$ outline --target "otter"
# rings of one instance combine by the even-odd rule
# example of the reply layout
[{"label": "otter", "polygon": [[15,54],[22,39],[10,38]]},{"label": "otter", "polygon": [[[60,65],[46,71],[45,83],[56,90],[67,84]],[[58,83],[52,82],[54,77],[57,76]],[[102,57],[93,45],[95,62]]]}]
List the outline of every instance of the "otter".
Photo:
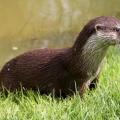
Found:
[{"label": "otter", "polygon": [[102,16],[93,19],[88,22],[83,28],[79,34],[73,46],[68,48],[58,49],[37,49],[26,52],[21,55],[18,56],[7,62],[3,67],[0,73],[0,88],[2,89],[6,89],[10,91],[13,91],[21,89],[21,87],[28,90],[30,89],[35,90],[39,90],[41,94],[46,94],[53,93],[58,96],[63,96],[65,97],[69,95],[73,95],[77,90],[82,97],[87,88],[93,88],[97,85],[98,79],[98,77],[100,73],[103,60],[109,47],[110,46],[115,45],[120,43],[120,20],[114,17],[108,16]]}]

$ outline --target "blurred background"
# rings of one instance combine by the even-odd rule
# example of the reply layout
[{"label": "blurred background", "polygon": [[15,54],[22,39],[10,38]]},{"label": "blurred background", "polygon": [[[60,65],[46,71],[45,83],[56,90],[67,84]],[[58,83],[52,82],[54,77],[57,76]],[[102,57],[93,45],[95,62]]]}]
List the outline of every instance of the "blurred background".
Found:
[{"label": "blurred background", "polygon": [[31,49],[38,48],[62,48],[70,46],[74,43],[76,37],[84,25],[91,19],[97,16],[107,15],[111,16],[115,16],[119,18],[120,18],[120,0],[0,0],[0,66],[1,66],[7,61],[15,56],[24,52]]}]

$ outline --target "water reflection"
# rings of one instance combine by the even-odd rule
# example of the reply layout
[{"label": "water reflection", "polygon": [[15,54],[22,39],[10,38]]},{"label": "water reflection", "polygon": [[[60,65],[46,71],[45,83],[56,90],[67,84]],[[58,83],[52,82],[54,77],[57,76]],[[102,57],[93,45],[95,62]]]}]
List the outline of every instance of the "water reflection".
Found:
[{"label": "water reflection", "polygon": [[27,0],[23,0],[19,1],[13,0],[12,1],[8,0],[0,0],[0,53],[1,55],[0,60],[0,64],[2,65],[7,61],[15,56],[28,50],[28,49],[41,48],[49,47],[51,48],[55,48],[59,47],[60,48],[72,45],[76,37],[80,30],[87,21],[92,18],[96,16],[107,15],[112,15],[119,17],[120,15],[120,10],[119,6],[120,2],[119,0],[109,0],[111,1],[102,0],[96,1],[98,0],[30,0],[32,1]]}]

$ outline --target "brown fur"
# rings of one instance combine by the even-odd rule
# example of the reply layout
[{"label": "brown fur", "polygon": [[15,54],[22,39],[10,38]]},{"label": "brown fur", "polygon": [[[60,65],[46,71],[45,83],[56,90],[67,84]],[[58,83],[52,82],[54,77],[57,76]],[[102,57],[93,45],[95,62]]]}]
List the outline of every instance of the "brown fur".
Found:
[{"label": "brown fur", "polygon": [[25,88],[26,89],[32,89],[34,90],[39,89],[41,93],[46,93],[46,94],[50,93],[54,91],[55,95],[59,95],[64,96],[73,94],[76,90],[80,91],[81,96],[83,94],[85,89],[85,85],[87,81],[87,73],[82,71],[82,67],[80,68],[76,67],[80,64],[82,64],[82,60],[77,61],[81,54],[83,46],[84,46],[88,39],[95,31],[95,24],[98,23],[102,23],[104,20],[104,23],[109,21],[110,26],[114,23],[119,21],[118,19],[111,17],[99,17],[89,22],[83,29],[80,33],[75,43],[72,48],[58,49],[38,49],[28,52],[25,53],[19,56],[14,58],[5,64],[3,68],[0,73],[0,78],[1,88],[4,87],[9,90],[13,91],[21,88],[21,86]]}]

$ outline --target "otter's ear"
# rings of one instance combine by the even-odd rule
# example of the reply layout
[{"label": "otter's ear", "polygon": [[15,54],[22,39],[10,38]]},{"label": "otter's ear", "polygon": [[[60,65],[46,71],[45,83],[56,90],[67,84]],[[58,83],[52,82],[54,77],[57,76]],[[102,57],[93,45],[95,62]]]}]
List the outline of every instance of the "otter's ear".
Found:
[{"label": "otter's ear", "polygon": [[105,27],[101,24],[96,24],[95,27],[96,32],[104,29]]}]

